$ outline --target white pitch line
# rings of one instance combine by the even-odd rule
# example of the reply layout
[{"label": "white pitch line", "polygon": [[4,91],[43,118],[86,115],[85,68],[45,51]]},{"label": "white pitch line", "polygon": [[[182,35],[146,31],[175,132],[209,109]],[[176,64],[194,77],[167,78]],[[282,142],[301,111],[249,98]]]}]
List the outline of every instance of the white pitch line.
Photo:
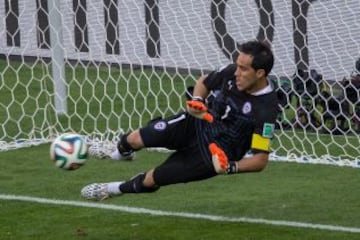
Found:
[{"label": "white pitch line", "polygon": [[178,217],[207,220],[225,222],[234,222],[251,223],[291,227],[317,229],[321,230],[336,231],[356,233],[360,233],[360,228],[356,227],[347,227],[335,225],[316,224],[310,223],[299,222],[278,220],[271,220],[259,218],[234,217],[230,217],[214,215],[200,214],[184,212],[179,212],[156,210],[116,205],[91,202],[73,201],[52,199],[24,196],[14,195],[0,194],[0,200],[12,200],[19,201],[32,202],[46,204],[60,205],[73,206],[102,209],[118,211],[130,213],[145,214],[155,215],[160,216],[169,216]]}]

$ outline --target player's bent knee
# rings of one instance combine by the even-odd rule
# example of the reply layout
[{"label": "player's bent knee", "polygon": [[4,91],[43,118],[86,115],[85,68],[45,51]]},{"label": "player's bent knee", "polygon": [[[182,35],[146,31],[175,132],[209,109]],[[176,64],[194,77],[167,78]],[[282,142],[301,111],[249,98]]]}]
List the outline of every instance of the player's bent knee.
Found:
[{"label": "player's bent knee", "polygon": [[136,150],[140,149],[144,147],[144,144],[139,130],[136,130],[128,134],[126,140],[129,145],[130,146],[135,150]]}]

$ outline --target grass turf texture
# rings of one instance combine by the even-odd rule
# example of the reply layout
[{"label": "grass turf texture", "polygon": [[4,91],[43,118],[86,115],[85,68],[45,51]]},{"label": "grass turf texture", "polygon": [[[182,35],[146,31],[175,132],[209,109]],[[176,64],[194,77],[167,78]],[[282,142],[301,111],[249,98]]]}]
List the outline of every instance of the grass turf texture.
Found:
[{"label": "grass turf texture", "polygon": [[[106,203],[117,205],[167,211],[197,213],[230,217],[264,218],[271,220],[281,220],[352,227],[360,228],[360,218],[359,191],[360,186],[358,169],[290,163],[277,163],[271,162],[266,170],[260,173],[248,174],[241,174],[234,176],[220,176],[206,181],[168,186],[153,194],[127,195],[107,200]],[[28,202],[0,200],[1,208],[0,223],[0,239],[157,239],[270,239],[358,239],[360,234],[343,232],[258,224],[218,222],[206,220],[175,217],[155,216],[147,214],[133,214],[109,210],[66,206],[50,205]],[[159,164],[167,155],[163,153],[141,151],[134,162],[118,162],[90,158],[84,167],[75,171],[66,171],[56,168],[49,158],[49,144],[41,146],[0,153],[0,194],[11,194],[62,200],[83,201],[79,194],[80,189],[88,183],[127,179],[139,172]]]}]

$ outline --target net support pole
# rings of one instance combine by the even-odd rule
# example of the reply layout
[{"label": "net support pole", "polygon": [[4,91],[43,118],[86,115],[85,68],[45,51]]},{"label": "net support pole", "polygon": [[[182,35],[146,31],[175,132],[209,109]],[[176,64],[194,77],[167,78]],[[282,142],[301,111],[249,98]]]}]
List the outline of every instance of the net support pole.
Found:
[{"label": "net support pole", "polygon": [[54,94],[55,110],[58,115],[62,115],[67,113],[67,91],[65,77],[64,49],[63,46],[62,23],[61,12],[60,0],[48,0],[50,33],[51,55],[52,76],[54,83]]}]

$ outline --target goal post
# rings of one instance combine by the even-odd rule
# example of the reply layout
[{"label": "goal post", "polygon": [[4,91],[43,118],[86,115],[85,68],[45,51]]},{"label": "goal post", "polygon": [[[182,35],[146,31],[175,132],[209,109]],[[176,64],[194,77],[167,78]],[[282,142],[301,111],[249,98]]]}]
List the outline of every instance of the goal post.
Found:
[{"label": "goal post", "polygon": [[60,0],[48,0],[47,3],[48,3],[50,38],[50,45],[52,74],[51,74],[54,84],[54,104],[56,113],[61,115],[67,113],[67,99],[65,79],[65,64],[64,57],[63,36],[62,32],[63,28],[61,13],[61,9]]},{"label": "goal post", "polygon": [[111,142],[116,140],[121,132],[133,130],[145,124],[152,118],[168,116],[184,110],[185,90],[194,83],[199,75],[233,62],[238,44],[251,39],[265,41],[271,45],[275,55],[275,63],[270,79],[277,88],[283,113],[278,120],[275,139],[272,145],[271,160],[330,164],[341,166],[360,167],[359,153],[360,111],[359,97],[360,81],[360,65],[359,18],[356,17],[360,11],[358,0],[341,1],[301,0],[257,0],[253,1],[217,0],[180,1],[176,0],[145,0],[141,1],[115,0],[92,1],[78,0],[49,1],[45,0],[15,0],[0,2],[0,14],[4,20],[0,27],[0,151],[48,142],[60,133],[70,131],[81,133],[91,142]]}]

